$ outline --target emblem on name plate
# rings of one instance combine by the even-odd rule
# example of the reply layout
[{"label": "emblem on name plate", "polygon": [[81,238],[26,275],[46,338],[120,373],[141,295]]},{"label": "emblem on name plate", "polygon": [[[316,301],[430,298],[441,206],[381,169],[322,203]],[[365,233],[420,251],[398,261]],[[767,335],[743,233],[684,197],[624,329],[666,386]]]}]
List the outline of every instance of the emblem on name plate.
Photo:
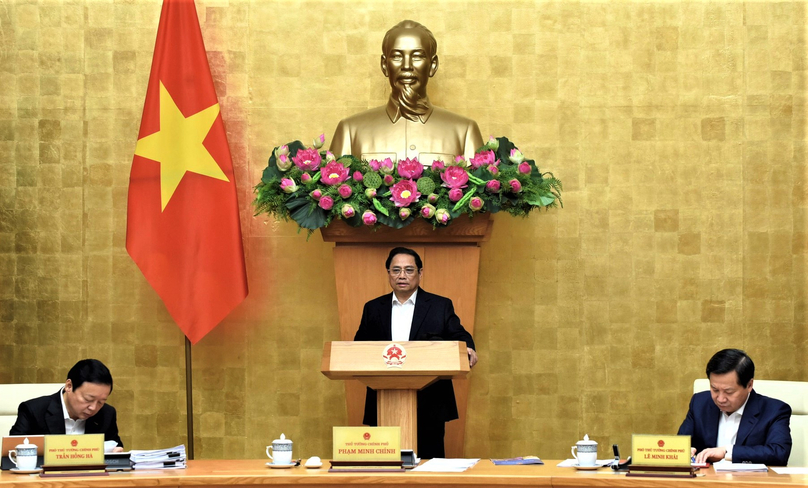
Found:
[{"label": "emblem on name plate", "polygon": [[406,352],[403,346],[396,343],[392,343],[385,347],[384,352],[382,356],[388,368],[401,368],[406,358]]}]

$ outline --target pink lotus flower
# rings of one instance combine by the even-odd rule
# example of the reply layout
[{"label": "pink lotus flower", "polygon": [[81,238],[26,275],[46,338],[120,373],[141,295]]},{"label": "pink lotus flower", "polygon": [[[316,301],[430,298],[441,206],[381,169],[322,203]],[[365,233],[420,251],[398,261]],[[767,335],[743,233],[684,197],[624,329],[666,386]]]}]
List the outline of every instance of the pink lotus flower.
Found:
[{"label": "pink lotus flower", "polygon": [[497,180],[491,180],[487,182],[485,186],[487,191],[491,193],[497,193],[500,191],[501,185],[499,181]]},{"label": "pink lotus flower", "polygon": [[462,155],[457,155],[454,159],[453,165],[457,166],[464,167],[468,166],[468,163]]},{"label": "pink lotus flower", "polygon": [[312,178],[310,174],[308,173],[304,173],[301,175],[301,179],[302,183],[307,184],[311,182]]},{"label": "pink lotus flower", "polygon": [[333,198],[328,195],[324,195],[319,201],[319,207],[327,211],[332,209],[334,202]]},{"label": "pink lotus flower", "polygon": [[518,171],[523,174],[528,174],[531,172],[531,168],[529,164],[530,163],[525,162],[521,162],[518,167]]},{"label": "pink lotus flower", "polygon": [[352,205],[346,203],[342,206],[341,211],[341,215],[345,218],[350,218],[354,216],[355,214],[355,210]]},{"label": "pink lotus flower", "polygon": [[489,136],[489,140],[486,144],[487,147],[495,151],[499,149],[499,143],[498,139],[494,138],[493,136]]},{"label": "pink lotus flower", "polygon": [[288,154],[281,154],[276,157],[276,162],[278,169],[285,172],[290,169],[292,165],[292,160],[288,156]]},{"label": "pink lotus flower", "polygon": [[389,200],[393,201],[396,207],[406,207],[417,201],[421,194],[418,192],[416,183],[411,180],[404,179],[400,181],[391,187],[392,196]]},{"label": "pink lotus flower", "polygon": [[374,212],[370,210],[365,210],[362,216],[363,223],[366,225],[371,226],[377,223],[377,218]]},{"label": "pink lotus flower", "polygon": [[377,192],[376,193],[376,189],[371,188],[367,188],[364,193],[368,199],[371,199],[375,197]]},{"label": "pink lotus flower", "polygon": [[352,189],[349,185],[344,184],[339,187],[338,191],[341,197],[345,199],[349,198],[352,194],[353,190]]},{"label": "pink lotus flower", "polygon": [[449,191],[449,197],[450,201],[455,202],[459,201],[463,196],[463,191],[458,188],[454,188]]},{"label": "pink lotus flower", "polygon": [[509,159],[512,163],[517,164],[518,164],[524,161],[524,156],[518,149],[514,148],[510,151]]},{"label": "pink lotus flower", "polygon": [[489,165],[486,169],[492,174],[496,175],[497,173],[498,175],[499,170],[498,166],[494,165]]},{"label": "pink lotus flower", "polygon": [[348,179],[349,175],[349,169],[337,161],[328,163],[320,170],[321,174],[321,181],[328,185],[336,185],[341,183]]},{"label": "pink lotus flower", "polygon": [[441,179],[444,181],[443,186],[451,188],[464,188],[468,182],[469,176],[465,169],[457,166],[449,166],[441,175]]},{"label": "pink lotus flower", "polygon": [[431,166],[431,170],[434,172],[438,172],[441,171],[445,169],[445,164],[440,160],[434,160]]},{"label": "pink lotus flower", "polygon": [[383,180],[384,185],[388,186],[388,187],[393,185],[394,181],[395,181],[393,176],[390,174],[386,174],[388,175],[384,175]]},{"label": "pink lotus flower", "polygon": [[354,180],[359,182],[363,181],[363,174],[359,171],[355,171],[352,176]]},{"label": "pink lotus flower", "polygon": [[420,211],[420,215],[424,218],[428,219],[434,216],[435,212],[435,208],[433,205],[429,204],[425,204],[421,209]]},{"label": "pink lotus flower", "polygon": [[427,198],[427,200],[429,203],[434,205],[438,201],[439,197],[439,195],[434,193],[431,193]]},{"label": "pink lotus flower", "polygon": [[436,211],[435,216],[436,220],[440,223],[446,226],[451,218],[451,217],[449,213],[446,209],[441,208]]},{"label": "pink lotus flower", "polygon": [[316,149],[307,148],[299,150],[296,155],[292,159],[296,166],[302,171],[316,171],[319,167],[322,161],[322,159],[319,153]]},{"label": "pink lotus flower", "polygon": [[470,207],[472,211],[478,211],[482,209],[484,204],[483,200],[479,197],[475,196],[476,197],[472,197],[469,201],[469,207]]},{"label": "pink lotus flower", "polygon": [[317,189],[316,189],[311,192],[310,191],[310,195],[314,200],[318,200],[319,201],[322,196],[322,194],[321,190]]},{"label": "pink lotus flower", "polygon": [[280,185],[280,189],[284,192],[288,194],[293,193],[299,189],[293,180],[289,178],[282,178]]},{"label": "pink lotus flower", "polygon": [[510,185],[512,193],[518,193],[521,191],[522,187],[521,183],[516,179],[512,179],[507,183]]},{"label": "pink lotus flower", "polygon": [[398,173],[401,177],[405,178],[414,179],[418,179],[422,175],[423,171],[423,165],[416,159],[405,158],[407,159],[399,161],[397,168]]},{"label": "pink lotus flower", "polygon": [[326,162],[331,162],[336,160],[336,158],[334,154],[330,151],[327,151],[326,154]]},{"label": "pink lotus flower", "polygon": [[373,171],[379,171],[381,164],[378,160],[372,159],[368,161],[368,164]]},{"label": "pink lotus flower", "polygon": [[404,207],[406,208],[400,208],[399,211],[399,216],[401,220],[405,220],[410,217],[411,213],[411,209]]},{"label": "pink lotus flower", "polygon": [[316,149],[320,149],[324,144],[325,140],[325,138],[324,134],[320,134],[319,136],[314,139],[313,144]]},{"label": "pink lotus flower", "polygon": [[476,170],[482,167],[491,165],[495,165],[496,159],[494,152],[490,150],[488,150],[476,154],[471,160],[471,167]]},{"label": "pink lotus flower", "polygon": [[384,174],[392,174],[394,169],[394,164],[390,158],[386,158],[386,159],[380,162],[379,171]]}]

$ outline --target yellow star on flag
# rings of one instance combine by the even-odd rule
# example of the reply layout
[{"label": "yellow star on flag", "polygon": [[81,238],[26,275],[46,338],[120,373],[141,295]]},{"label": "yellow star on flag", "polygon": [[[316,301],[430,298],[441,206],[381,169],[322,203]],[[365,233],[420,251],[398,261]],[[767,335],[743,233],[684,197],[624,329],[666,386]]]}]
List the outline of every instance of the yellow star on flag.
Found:
[{"label": "yellow star on flag", "polygon": [[136,147],[135,155],[160,162],[161,198],[163,212],[187,171],[225,181],[229,181],[220,167],[203,143],[219,113],[218,103],[188,117],[184,116],[161,81],[159,102],[160,106],[160,130],[138,140]]}]

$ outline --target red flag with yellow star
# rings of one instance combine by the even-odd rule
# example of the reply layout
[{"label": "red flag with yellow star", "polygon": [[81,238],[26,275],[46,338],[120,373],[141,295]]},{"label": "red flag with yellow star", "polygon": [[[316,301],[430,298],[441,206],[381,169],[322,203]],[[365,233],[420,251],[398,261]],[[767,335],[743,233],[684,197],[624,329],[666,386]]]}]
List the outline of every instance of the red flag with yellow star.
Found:
[{"label": "red flag with yellow star", "polygon": [[248,291],[234,171],[225,131],[193,0],[164,0],[139,134],[130,176],[126,245],[127,250],[150,284],[162,299],[171,315],[190,341],[195,344],[226,317],[246,296]]}]

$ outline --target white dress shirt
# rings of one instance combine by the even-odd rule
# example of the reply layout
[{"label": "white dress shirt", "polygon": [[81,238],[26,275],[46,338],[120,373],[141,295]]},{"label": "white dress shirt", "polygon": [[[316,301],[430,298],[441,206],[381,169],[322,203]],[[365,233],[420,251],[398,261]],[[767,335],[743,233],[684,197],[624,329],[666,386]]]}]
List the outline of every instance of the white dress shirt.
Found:
[{"label": "white dress shirt", "polygon": [[65,425],[65,433],[68,435],[77,434],[85,434],[85,428],[86,420],[84,419],[74,420],[70,418],[68,411],[65,404],[64,397],[64,389],[63,387],[60,393],[60,397],[63,413]]},{"label": "white dress shirt", "polygon": [[737,435],[745,407],[751,393],[750,393],[742,406],[732,414],[728,414],[721,412],[718,429],[717,442],[717,447],[726,448],[726,453],[724,460],[728,461],[732,461],[732,449],[737,439]]},{"label": "white dress shirt", "polygon": [[392,340],[397,342],[400,341],[408,341],[409,339],[415,305],[415,301],[418,289],[416,289],[410,297],[404,303],[400,303],[394,292],[392,298],[391,329]]}]

